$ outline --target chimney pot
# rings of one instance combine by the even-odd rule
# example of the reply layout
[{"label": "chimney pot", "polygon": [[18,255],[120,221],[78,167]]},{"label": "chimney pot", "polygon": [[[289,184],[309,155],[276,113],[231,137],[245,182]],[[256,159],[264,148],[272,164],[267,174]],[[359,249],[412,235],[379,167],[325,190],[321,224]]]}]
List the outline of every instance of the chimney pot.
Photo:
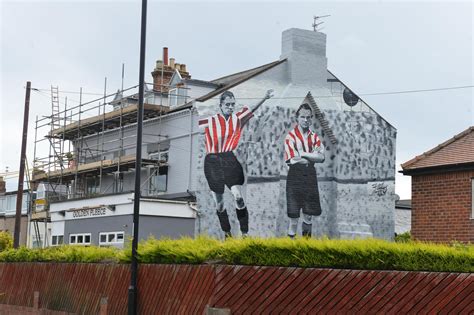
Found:
[{"label": "chimney pot", "polygon": [[156,63],[155,69],[161,69],[163,67],[163,63],[162,60],[157,60]]},{"label": "chimney pot", "polygon": [[170,58],[170,67],[174,69],[175,67],[175,58]]},{"label": "chimney pot", "polygon": [[181,70],[182,72],[186,72],[186,64],[181,64]]},{"label": "chimney pot", "polygon": [[163,61],[165,66],[169,65],[168,64],[168,49],[169,48],[165,47],[163,49]]},{"label": "chimney pot", "polygon": [[179,72],[180,68],[180,64],[179,63],[175,63],[175,70],[176,68]]},{"label": "chimney pot", "polygon": [[5,182],[3,177],[0,176],[0,195],[1,195],[5,194],[6,190],[6,182]]}]

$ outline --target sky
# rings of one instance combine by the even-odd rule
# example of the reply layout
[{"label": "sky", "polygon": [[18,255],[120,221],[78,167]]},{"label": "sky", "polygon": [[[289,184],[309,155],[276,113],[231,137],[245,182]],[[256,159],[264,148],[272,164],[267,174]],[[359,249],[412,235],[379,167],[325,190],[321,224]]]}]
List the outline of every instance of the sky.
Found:
[{"label": "sky", "polygon": [[[193,78],[209,80],[278,60],[281,49],[281,33],[288,28],[312,29],[313,15],[328,15],[321,31],[327,34],[327,48],[328,68],[357,94],[366,94],[444,88],[474,85],[473,72],[473,2],[392,1],[270,2],[179,1],[167,2],[149,0],[146,51],[146,82],[152,82],[151,72],[157,59],[161,59],[163,46],[169,47],[169,56],[186,65]],[[0,1],[0,173],[19,170],[19,166],[26,81],[31,81],[33,88],[41,89],[31,94],[27,153],[29,161],[33,159],[35,118],[52,114],[48,91],[52,85],[59,86],[60,91],[78,92],[81,87],[85,93],[104,94],[104,78],[107,78],[106,90],[108,94],[120,89],[122,64],[125,64],[124,87],[138,84],[141,1]],[[466,88],[428,92],[363,96],[364,100],[398,130],[396,153],[397,172],[402,163],[432,148],[474,125],[474,88]],[[411,197],[410,177],[396,173],[396,192],[403,200]],[[77,105],[78,94],[60,93],[62,103],[67,95],[69,106]],[[7,190],[17,190],[15,178],[7,182]],[[83,102],[98,96],[84,95]]]}]

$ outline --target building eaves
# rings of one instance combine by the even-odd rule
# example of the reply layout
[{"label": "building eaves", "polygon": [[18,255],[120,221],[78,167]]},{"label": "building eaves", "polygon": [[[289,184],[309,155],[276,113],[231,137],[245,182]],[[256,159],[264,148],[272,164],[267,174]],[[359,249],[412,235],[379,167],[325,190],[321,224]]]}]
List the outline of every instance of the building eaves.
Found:
[{"label": "building eaves", "polygon": [[[4,193],[3,196],[12,195],[16,195],[18,194],[18,190],[14,190],[16,191],[9,191]],[[23,193],[29,193],[29,190],[27,189],[25,189],[24,188]]]},{"label": "building eaves", "polygon": [[397,200],[395,203],[395,208],[398,209],[402,209],[411,210],[412,206],[411,205],[411,199],[404,199],[400,200]]},{"label": "building eaves", "polygon": [[439,160],[437,163],[433,163],[425,165],[417,165],[422,161],[432,156],[448,146],[453,144],[461,139],[470,135],[474,140],[474,126],[472,126],[467,129],[456,135],[450,139],[442,143],[430,150],[425,152],[406,162],[400,165],[404,172],[415,169],[438,167],[457,166],[465,164],[469,164],[474,163],[474,149],[469,141],[465,147],[460,148],[463,152],[462,160],[459,159],[462,158],[458,155],[455,155],[451,152],[452,157],[443,161]]},{"label": "building eaves", "polygon": [[188,84],[198,86],[214,88],[218,88],[221,86],[218,84],[214,83],[210,81],[201,80],[197,79],[185,79],[182,81],[186,84]]},{"label": "building eaves", "polygon": [[227,76],[211,81],[213,83],[217,84],[221,87],[207,94],[196,99],[196,101],[203,102],[213,97],[222,93],[227,90],[240,84],[268,70],[286,61],[286,59],[283,59],[255,68],[240,72]]}]

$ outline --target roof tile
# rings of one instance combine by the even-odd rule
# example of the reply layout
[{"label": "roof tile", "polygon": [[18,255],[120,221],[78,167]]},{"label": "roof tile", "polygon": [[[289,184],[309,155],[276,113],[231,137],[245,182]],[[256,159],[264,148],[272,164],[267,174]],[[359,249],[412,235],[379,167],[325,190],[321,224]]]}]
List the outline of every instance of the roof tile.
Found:
[{"label": "roof tile", "polygon": [[401,166],[403,170],[409,170],[418,169],[441,166],[454,165],[474,162],[474,125],[459,134],[428,151],[402,164]]}]

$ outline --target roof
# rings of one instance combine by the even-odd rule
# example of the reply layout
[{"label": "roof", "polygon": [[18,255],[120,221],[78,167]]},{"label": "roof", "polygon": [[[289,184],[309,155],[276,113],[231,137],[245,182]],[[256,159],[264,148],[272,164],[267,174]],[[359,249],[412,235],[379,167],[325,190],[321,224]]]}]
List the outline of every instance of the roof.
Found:
[{"label": "roof", "polygon": [[398,209],[411,210],[411,199],[400,199],[402,200],[397,200],[395,203],[395,208]]},{"label": "roof", "polygon": [[413,171],[431,168],[447,168],[455,166],[464,166],[472,164],[474,165],[474,126],[471,127],[456,135],[452,138],[440,144],[434,148],[406,162],[401,165],[404,174],[410,173]]},{"label": "roof", "polygon": [[212,82],[210,81],[201,80],[197,79],[183,79],[183,81],[185,84],[189,84],[194,85],[207,87],[216,88],[220,87],[220,85]]},{"label": "roof", "polygon": [[198,102],[203,102],[215,96],[220,94],[229,89],[239,84],[248,80],[253,77],[266,71],[286,61],[286,59],[276,61],[254,68],[223,77],[211,81],[211,83],[217,84],[221,87],[207,94],[196,99]]}]

